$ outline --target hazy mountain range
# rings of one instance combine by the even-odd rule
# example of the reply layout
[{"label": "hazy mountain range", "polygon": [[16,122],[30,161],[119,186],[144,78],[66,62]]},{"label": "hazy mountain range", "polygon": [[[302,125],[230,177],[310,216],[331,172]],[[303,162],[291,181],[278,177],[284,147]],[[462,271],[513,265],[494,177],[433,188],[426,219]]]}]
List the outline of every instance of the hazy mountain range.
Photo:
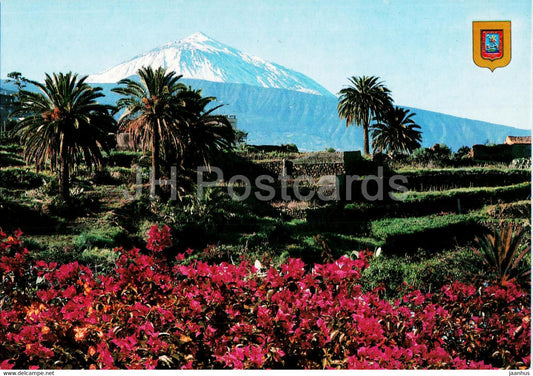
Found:
[{"label": "hazy mountain range", "polygon": [[[106,96],[102,101],[113,105],[119,97],[110,91],[120,79],[133,76],[141,66],[165,67],[183,75],[183,82],[195,88],[203,88],[203,94],[218,97],[218,103],[226,104],[218,112],[237,115],[237,127],[249,133],[248,142],[254,144],[282,144],[295,143],[301,150],[312,151],[332,147],[339,150],[351,150],[362,149],[363,140],[362,129],[354,126],[347,128],[337,115],[338,98],[312,79],[302,74],[240,51],[216,41],[201,33],[196,33],[180,41],[169,43],[137,56],[102,73],[89,76],[88,81],[103,88]],[[531,131],[414,108],[406,107],[417,115],[413,118],[423,129],[423,146],[431,146],[436,143],[444,143],[455,149],[465,145],[484,143],[502,143],[507,135],[530,135]],[[1,86],[12,90],[14,85],[6,85]]]}]

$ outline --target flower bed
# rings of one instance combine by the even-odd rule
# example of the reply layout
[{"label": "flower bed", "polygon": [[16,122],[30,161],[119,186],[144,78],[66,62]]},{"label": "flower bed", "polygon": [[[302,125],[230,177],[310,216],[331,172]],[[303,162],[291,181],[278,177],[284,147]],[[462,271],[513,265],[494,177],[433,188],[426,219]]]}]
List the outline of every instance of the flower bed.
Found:
[{"label": "flower bed", "polygon": [[76,262],[64,265],[29,260],[29,253],[20,246],[20,232],[11,237],[0,232],[0,368],[72,368],[76,369],[177,368],[365,368],[449,369],[466,368],[520,368],[530,366],[530,319],[529,296],[510,283],[504,286],[490,285],[478,287],[456,283],[444,287],[438,294],[422,294],[418,291],[406,291],[402,299],[392,302],[380,298],[381,290],[362,292],[359,282],[362,270],[368,266],[368,254],[354,260],[343,257],[332,263],[310,267],[298,259],[291,259],[279,268],[257,268],[244,261],[237,265],[223,263],[213,265],[189,259],[181,253],[173,267],[165,258],[163,250],[171,244],[167,227],[152,227],[146,251],[117,249],[119,256],[115,270],[107,275],[94,275],[90,269]]}]

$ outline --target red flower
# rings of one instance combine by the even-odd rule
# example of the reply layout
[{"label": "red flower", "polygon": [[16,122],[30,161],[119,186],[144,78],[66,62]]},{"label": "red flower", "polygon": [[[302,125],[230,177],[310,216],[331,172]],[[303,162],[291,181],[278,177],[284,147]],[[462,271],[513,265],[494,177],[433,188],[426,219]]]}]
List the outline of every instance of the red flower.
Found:
[{"label": "red flower", "polygon": [[160,252],[166,248],[171,247],[172,245],[171,237],[170,233],[170,229],[166,224],[161,228],[157,225],[153,225],[150,229],[148,235],[148,239],[146,248],[155,252]]}]

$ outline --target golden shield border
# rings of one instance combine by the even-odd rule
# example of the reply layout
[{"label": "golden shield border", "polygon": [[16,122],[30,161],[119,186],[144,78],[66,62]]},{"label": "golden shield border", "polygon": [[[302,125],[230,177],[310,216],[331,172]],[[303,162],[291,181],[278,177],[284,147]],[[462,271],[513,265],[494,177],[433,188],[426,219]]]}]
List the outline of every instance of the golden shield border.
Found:
[{"label": "golden shield border", "polygon": [[[488,68],[492,71],[499,67],[503,67],[509,64],[511,60],[511,21],[473,21],[472,25],[473,33],[473,59],[475,64],[479,66]],[[494,60],[487,59],[482,56],[481,46],[482,32],[485,30],[501,30],[503,33],[503,53],[502,57]]]}]

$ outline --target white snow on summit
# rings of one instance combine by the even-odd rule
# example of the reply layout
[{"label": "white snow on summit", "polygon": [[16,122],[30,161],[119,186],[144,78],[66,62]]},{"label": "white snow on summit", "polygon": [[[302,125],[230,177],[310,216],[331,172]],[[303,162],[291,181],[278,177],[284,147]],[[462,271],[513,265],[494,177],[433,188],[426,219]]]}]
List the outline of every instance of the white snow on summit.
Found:
[{"label": "white snow on summit", "polygon": [[217,41],[202,33],[198,32],[184,39],[169,43],[137,56],[102,73],[89,76],[87,82],[100,83],[115,83],[122,79],[135,75],[138,70],[144,66],[163,67],[172,70],[186,78],[218,82],[247,84],[261,87],[293,90],[318,95],[332,96],[332,94],[318,83],[303,74],[240,51]]}]

